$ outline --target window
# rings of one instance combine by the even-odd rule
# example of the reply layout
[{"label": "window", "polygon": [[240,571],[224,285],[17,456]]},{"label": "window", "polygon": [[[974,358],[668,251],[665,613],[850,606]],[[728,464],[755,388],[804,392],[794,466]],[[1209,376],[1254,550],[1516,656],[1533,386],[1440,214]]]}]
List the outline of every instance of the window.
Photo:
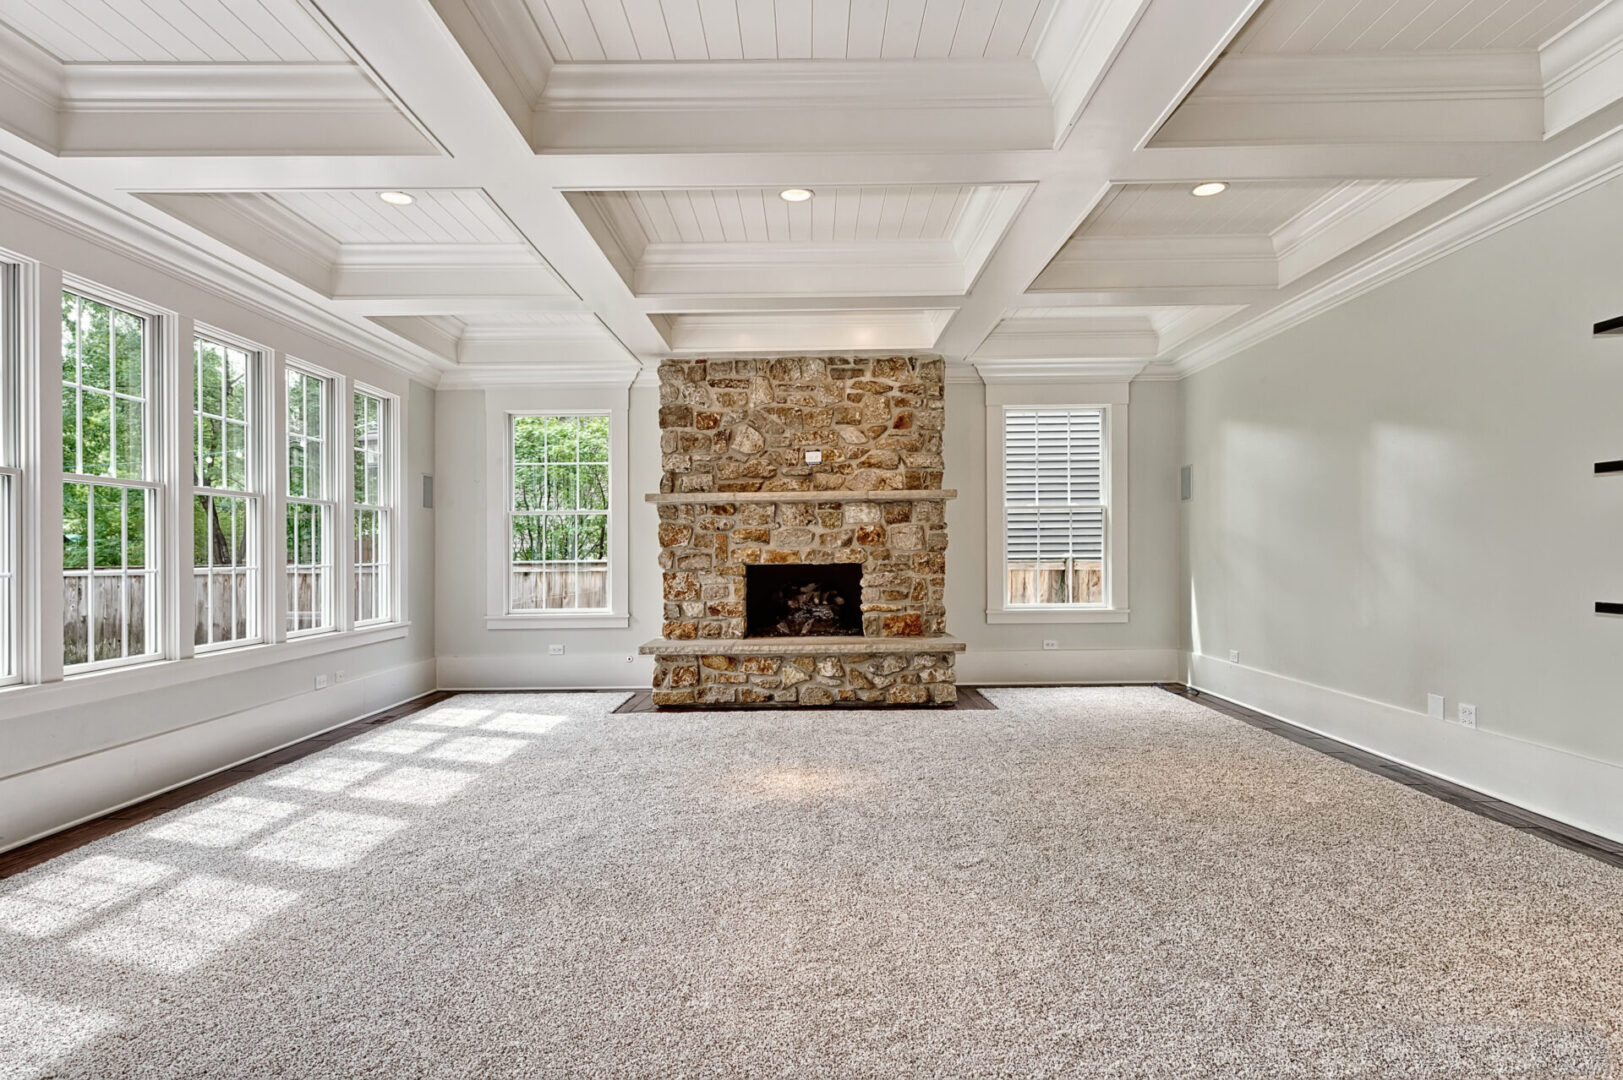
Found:
[{"label": "window", "polygon": [[258,486],[259,464],[255,459],[255,387],[257,357],[241,348],[200,336],[194,341],[193,556],[196,611],[193,642],[200,647],[256,641],[262,637],[259,529],[262,500]]},{"label": "window", "polygon": [[993,380],[986,383],[987,417],[987,623],[1120,623],[1128,620],[1128,486],[1112,479],[1127,476],[1129,384],[1085,381],[1044,383]]},{"label": "window", "polygon": [[12,267],[0,267],[0,349],[0,686],[20,678],[19,634],[20,600],[17,560],[21,537],[18,508],[21,497],[20,446],[20,398],[18,393],[17,340],[15,336],[14,277]]},{"label": "window", "polygon": [[64,666],[69,669],[154,655],[158,652],[157,507],[159,495],[150,423],[152,330],[150,319],[84,295],[63,293],[63,473]]},{"label": "window", "polygon": [[286,628],[290,633],[326,629],[333,627],[331,526],[335,509],[329,463],[331,380],[291,366],[286,370],[286,440],[287,462],[286,512]]},{"label": "window", "polygon": [[390,545],[391,541],[390,488],[388,442],[391,433],[388,403],[381,397],[362,391],[353,393],[353,611],[356,624],[385,620],[391,617]]},{"label": "window", "polygon": [[610,512],[610,421],[608,415],[515,415],[510,418],[509,537],[508,610],[512,612],[605,611],[611,608],[609,552]]},{"label": "window", "polygon": [[1103,409],[1006,410],[1004,429],[1004,501],[1008,606],[1051,605],[1101,605],[1105,594],[1106,504],[1103,467],[1105,414]]}]

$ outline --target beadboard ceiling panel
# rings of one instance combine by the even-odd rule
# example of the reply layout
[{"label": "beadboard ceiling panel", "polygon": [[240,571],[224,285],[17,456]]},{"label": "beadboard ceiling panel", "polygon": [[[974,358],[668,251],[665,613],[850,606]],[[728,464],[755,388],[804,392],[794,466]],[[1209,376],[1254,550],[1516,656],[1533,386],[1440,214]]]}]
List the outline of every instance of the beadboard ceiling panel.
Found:
[{"label": "beadboard ceiling panel", "polygon": [[872,187],[830,189],[803,203],[788,203],[780,198],[777,189],[736,189],[602,192],[593,197],[619,226],[632,219],[648,243],[737,243],[850,242],[892,240],[946,240],[952,236],[975,189],[965,186]]},{"label": "beadboard ceiling panel", "polygon": [[1195,198],[1187,186],[1135,184],[1125,185],[1113,192],[1075,234],[1088,237],[1201,236],[1235,236],[1272,234],[1321,201],[1339,193],[1356,191],[1361,185],[1320,182],[1272,183],[1235,183],[1219,197]]},{"label": "beadboard ceiling panel", "polygon": [[345,62],[350,58],[331,36],[296,0],[0,0],[0,20],[62,62]]},{"label": "beadboard ceiling panel", "polygon": [[524,0],[553,58],[557,62],[839,59],[885,59],[1010,58],[1031,55],[1056,0]]},{"label": "beadboard ceiling panel", "polygon": [[1535,49],[1598,5],[1596,0],[1345,0],[1268,0],[1237,38],[1229,52],[1243,54],[1304,54]]},{"label": "beadboard ceiling panel", "polygon": [[405,207],[383,203],[373,190],[277,192],[266,197],[341,244],[439,243],[446,244],[498,244],[519,242],[520,238],[498,209],[480,191],[436,190],[414,192],[415,202]]}]

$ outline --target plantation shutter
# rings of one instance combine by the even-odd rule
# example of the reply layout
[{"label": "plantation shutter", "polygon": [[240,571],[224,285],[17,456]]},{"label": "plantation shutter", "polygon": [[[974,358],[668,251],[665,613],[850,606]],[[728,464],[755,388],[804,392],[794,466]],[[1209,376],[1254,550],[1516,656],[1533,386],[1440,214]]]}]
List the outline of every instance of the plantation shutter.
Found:
[{"label": "plantation shutter", "polygon": [[1006,559],[1010,564],[1068,560],[1102,560],[1104,552],[1103,456],[1104,416],[1103,409],[1059,409],[1006,410],[1005,415],[1004,480],[1006,527]]}]

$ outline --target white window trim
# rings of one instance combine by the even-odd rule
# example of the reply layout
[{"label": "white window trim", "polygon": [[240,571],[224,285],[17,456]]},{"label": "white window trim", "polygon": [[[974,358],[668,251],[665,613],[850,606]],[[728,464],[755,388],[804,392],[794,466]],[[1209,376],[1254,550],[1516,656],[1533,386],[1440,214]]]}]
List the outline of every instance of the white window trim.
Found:
[{"label": "white window trim", "polygon": [[[628,628],[629,521],[628,466],[629,388],[610,386],[487,389],[486,393],[486,546],[487,630]],[[604,415],[610,418],[609,582],[610,608],[606,611],[513,612],[508,609],[509,540],[507,523],[511,449],[511,417],[522,415]]]},{"label": "white window trim", "polygon": [[[69,474],[60,467],[60,453],[51,475],[38,478],[56,484],[55,543],[61,544],[63,516],[60,489],[64,483],[87,483],[152,490],[154,505],[146,549],[155,584],[147,602],[155,608],[150,617],[151,633],[156,637],[155,648],[140,655],[69,665],[64,664],[61,618],[54,630],[56,659],[67,680],[189,656],[191,635],[182,622],[190,617],[190,450],[181,434],[190,431],[191,364],[180,364],[181,341],[191,342],[192,321],[130,295],[77,276],[64,274],[55,300],[56,348],[50,357],[41,352],[36,361],[57,370],[55,424],[60,433],[61,293],[66,292],[140,316],[146,321],[145,430],[148,479],[95,478],[81,474]],[[58,558],[55,569],[58,580],[66,574]],[[182,491],[186,499],[184,516],[179,512]]]},{"label": "white window trim", "polygon": [[0,666],[10,662],[11,674],[0,673],[0,688],[23,683],[30,666],[27,651],[29,615],[25,582],[34,567],[26,555],[24,518],[26,499],[24,461],[27,442],[24,375],[29,320],[27,316],[28,288],[32,277],[26,264],[0,251],[0,410],[6,410],[5,423],[1,425],[10,435],[9,445],[0,445],[0,480],[10,485],[10,516],[0,513],[0,526],[8,531],[4,541],[11,555],[10,580],[0,581],[11,622],[0,628],[0,648],[8,651],[10,655],[0,655]]},{"label": "white window trim", "polygon": [[360,509],[382,509],[387,515],[388,592],[387,590],[387,616],[363,621],[354,619],[354,581],[347,582],[346,593],[352,629],[364,629],[397,624],[403,621],[406,597],[404,565],[405,555],[403,512],[405,505],[402,429],[404,406],[402,397],[360,380],[352,380],[346,400],[349,413],[349,450],[345,457],[346,483],[353,489],[353,395],[358,392],[380,399],[384,407],[384,442],[381,461],[384,477],[382,485],[388,501],[384,506],[366,506],[358,501],[353,490],[349,491],[347,536],[352,531],[355,510]]},{"label": "white window trim", "polygon": [[[348,381],[339,373],[285,356],[276,390],[280,423],[279,465],[276,470],[278,541],[280,554],[277,587],[280,598],[277,614],[285,642],[348,631],[348,543],[339,539],[340,522],[349,505],[347,471],[339,465],[340,446],[347,453],[349,443],[348,402]],[[326,625],[293,630],[287,624],[285,593],[287,571],[286,552],[286,520],[289,506],[295,504],[325,508],[326,514],[324,537],[326,548]],[[326,390],[323,444],[324,496],[319,499],[289,496],[287,462],[287,373],[296,372],[325,382]]]},{"label": "white window trim", "polygon": [[[198,322],[193,324],[190,341],[203,338],[245,351],[250,357],[249,443],[250,455],[250,487],[243,492],[203,487],[190,483],[192,472],[191,454],[195,452],[197,432],[189,426],[188,452],[184,463],[187,497],[183,505],[187,522],[192,520],[191,498],[198,494],[257,499],[260,519],[253,541],[257,551],[259,578],[258,596],[259,614],[257,633],[247,638],[193,646],[194,656],[243,648],[276,641],[272,620],[276,613],[273,595],[280,578],[271,580],[267,535],[281,536],[266,527],[275,500],[273,495],[280,477],[276,453],[270,449],[266,435],[274,402],[284,401],[285,388],[279,393],[270,380],[272,350],[214,326]],[[187,425],[195,424],[196,388],[189,379],[186,386],[194,407],[187,410]],[[182,560],[190,566],[194,557],[194,538],[189,538]],[[195,642],[195,626],[183,637]],[[195,593],[187,610],[195,613]],[[195,589],[195,572],[189,577]],[[195,378],[195,360],[191,368]]]},{"label": "white window trim", "polygon": [[[1128,436],[1129,384],[1123,382],[1029,383],[988,383],[986,387],[986,468],[987,604],[985,616],[988,624],[1126,623],[1129,619],[1129,440]],[[1106,509],[1106,546],[1104,566],[1104,602],[1096,605],[1009,605],[1007,600],[1006,537],[1004,518],[1004,454],[1006,409],[1099,409],[1104,411],[1107,455],[1102,467]]]}]

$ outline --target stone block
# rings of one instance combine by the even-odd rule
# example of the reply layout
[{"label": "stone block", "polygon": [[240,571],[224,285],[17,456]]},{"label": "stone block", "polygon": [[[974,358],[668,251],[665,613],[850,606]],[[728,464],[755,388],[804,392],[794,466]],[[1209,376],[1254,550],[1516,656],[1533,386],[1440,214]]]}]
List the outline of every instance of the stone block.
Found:
[{"label": "stone block", "polygon": [[667,690],[655,690],[651,696],[652,703],[656,706],[673,706],[694,704],[696,699],[696,692],[692,690],[671,691]]},{"label": "stone block", "polygon": [[835,701],[835,694],[829,688],[809,683],[799,687],[797,700],[801,705],[818,706],[832,705]]},{"label": "stone block", "polygon": [[777,674],[781,666],[781,659],[776,657],[756,656],[746,656],[741,661],[741,669],[747,673],[765,675],[772,675]]},{"label": "stone block", "polygon": [[703,655],[700,662],[706,668],[718,671],[732,671],[737,669],[737,659],[729,655]]}]

